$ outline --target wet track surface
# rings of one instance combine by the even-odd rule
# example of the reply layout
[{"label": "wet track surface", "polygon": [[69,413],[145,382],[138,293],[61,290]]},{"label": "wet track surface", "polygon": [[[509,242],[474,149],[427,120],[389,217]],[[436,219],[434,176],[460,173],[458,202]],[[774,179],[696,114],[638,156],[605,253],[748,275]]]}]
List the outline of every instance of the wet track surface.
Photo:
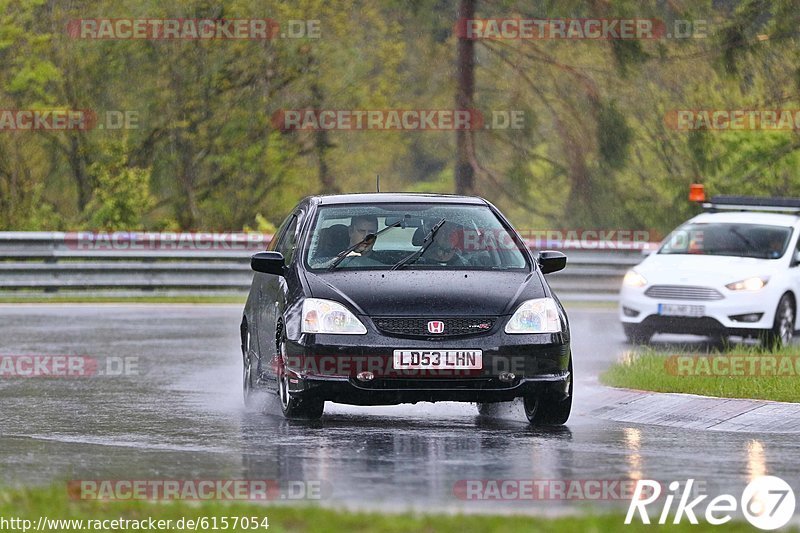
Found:
[{"label": "wet track surface", "polygon": [[[445,403],[370,408],[328,404],[321,422],[287,422],[270,398],[262,410],[247,410],[241,405],[241,366],[237,336],[241,307],[232,305],[0,305],[0,355],[28,354],[81,355],[99,358],[126,358],[137,365],[132,375],[58,378],[0,378],[0,485],[46,484],[78,479],[275,479],[285,483],[302,480],[321,488],[323,505],[370,509],[460,510],[470,512],[557,512],[586,504],[580,501],[478,501],[461,499],[464,480],[509,479],[546,480],[620,480],[646,478],[668,481],[695,478],[705,484],[712,495],[728,492],[738,496],[750,478],[764,474],[778,475],[800,490],[800,444],[795,436],[698,431],[608,422],[591,416],[597,374],[631,346],[626,345],[613,308],[569,308],[577,380],[574,413],[567,427],[556,429],[530,429],[517,405],[509,407],[500,418],[479,418],[474,405]],[[607,503],[627,508],[627,500]]]}]

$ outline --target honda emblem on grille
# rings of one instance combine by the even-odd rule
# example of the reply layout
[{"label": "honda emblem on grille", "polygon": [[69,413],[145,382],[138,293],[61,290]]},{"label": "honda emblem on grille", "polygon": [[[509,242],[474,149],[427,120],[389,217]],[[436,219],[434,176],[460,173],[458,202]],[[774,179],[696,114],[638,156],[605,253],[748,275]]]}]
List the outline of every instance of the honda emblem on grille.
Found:
[{"label": "honda emblem on grille", "polygon": [[429,321],[427,324],[428,332],[438,334],[444,332],[444,322],[440,321]]}]

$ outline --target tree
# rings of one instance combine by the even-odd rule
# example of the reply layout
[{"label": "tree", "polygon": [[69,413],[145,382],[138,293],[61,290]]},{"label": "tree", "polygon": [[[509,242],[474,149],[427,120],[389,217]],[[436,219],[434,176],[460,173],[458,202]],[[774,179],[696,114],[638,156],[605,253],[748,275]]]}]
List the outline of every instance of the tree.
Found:
[{"label": "tree", "polygon": [[[457,37],[457,65],[456,70],[457,74],[455,104],[456,110],[472,110],[474,106],[475,72],[475,63],[474,40],[464,34]],[[475,164],[472,131],[464,129],[457,129],[456,136],[455,186],[457,194],[474,195]],[[475,8],[476,0],[460,0],[458,12],[458,21],[475,19]]]}]

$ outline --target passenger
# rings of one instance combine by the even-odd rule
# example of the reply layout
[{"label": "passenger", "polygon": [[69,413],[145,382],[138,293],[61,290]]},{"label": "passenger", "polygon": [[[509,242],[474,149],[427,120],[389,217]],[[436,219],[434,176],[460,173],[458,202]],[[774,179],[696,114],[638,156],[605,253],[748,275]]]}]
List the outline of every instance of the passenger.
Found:
[{"label": "passenger", "polygon": [[459,249],[459,243],[463,237],[463,232],[457,231],[460,227],[446,223],[436,234],[432,243],[426,254],[430,260],[443,265],[452,266],[468,266],[469,262],[464,257]]}]

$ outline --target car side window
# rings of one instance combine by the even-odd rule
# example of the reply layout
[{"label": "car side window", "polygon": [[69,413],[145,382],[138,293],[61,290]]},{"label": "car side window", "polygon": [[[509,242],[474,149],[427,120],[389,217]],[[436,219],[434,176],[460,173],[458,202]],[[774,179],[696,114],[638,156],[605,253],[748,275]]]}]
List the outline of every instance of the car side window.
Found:
[{"label": "car side window", "polygon": [[277,251],[278,243],[285,234],[286,233],[286,229],[295,216],[291,216],[293,217],[288,217],[282,221],[280,225],[275,232],[267,247],[267,250],[272,251]]},{"label": "car side window", "polygon": [[797,266],[800,262],[799,260],[798,262],[798,257],[800,257],[800,236],[797,241],[796,245],[791,262],[791,266]]},{"label": "car side window", "polygon": [[298,217],[294,214],[281,236],[277,244],[276,251],[280,252],[283,256],[287,265],[291,263],[295,252],[297,239],[296,233],[298,221]]}]

